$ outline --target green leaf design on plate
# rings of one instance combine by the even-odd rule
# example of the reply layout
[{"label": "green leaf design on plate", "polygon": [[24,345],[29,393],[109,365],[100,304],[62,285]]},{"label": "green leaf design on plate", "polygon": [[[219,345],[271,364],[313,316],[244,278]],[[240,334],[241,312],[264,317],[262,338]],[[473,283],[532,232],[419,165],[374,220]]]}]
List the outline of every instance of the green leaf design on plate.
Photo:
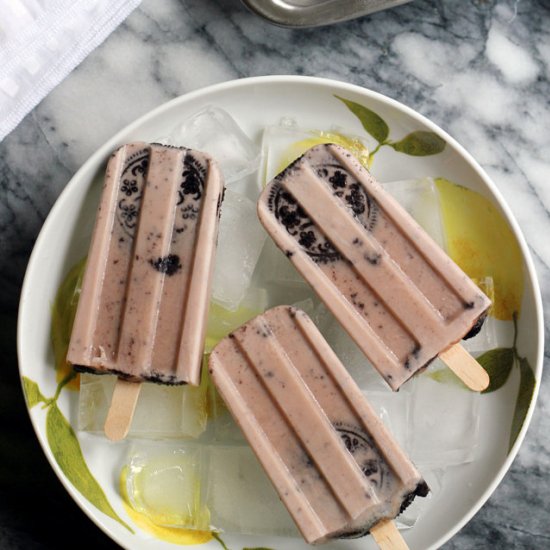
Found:
[{"label": "green leaf design on plate", "polygon": [[515,406],[510,438],[509,445],[509,449],[512,448],[522,427],[528,411],[533,395],[536,383],[534,373],[527,359],[523,358],[519,358],[520,376],[520,384],[517,398]]},{"label": "green leaf design on plate", "polygon": [[437,154],[443,151],[446,146],[446,142],[435,133],[426,131],[414,131],[399,141],[388,144],[396,151],[413,156],[428,156]]},{"label": "green leaf design on plate", "polygon": [[22,377],[23,382],[23,386],[24,392],[28,407],[30,409],[39,403],[45,403],[46,399],[40,391],[38,384],[29,378],[25,376]]},{"label": "green leaf design on plate", "polygon": [[360,121],[364,129],[375,139],[380,143],[385,142],[389,134],[389,128],[386,122],[377,114],[371,110],[359,104],[336,95],[334,96],[344,103],[347,107]]},{"label": "green leaf design on plate", "polygon": [[481,393],[489,393],[497,390],[503,386],[508,379],[514,364],[514,348],[497,348],[488,351],[476,358],[478,362],[488,373],[490,378],[490,385]]},{"label": "green leaf design on plate", "polygon": [[52,403],[48,411],[46,422],[46,432],[49,445],[57,463],[67,478],[74,486],[91,504],[110,517],[114,519],[133,533],[132,529],[118,516],[108,501],[101,487],[91,473],[85,461],[77,438],[71,426],[59,409],[56,403]]}]

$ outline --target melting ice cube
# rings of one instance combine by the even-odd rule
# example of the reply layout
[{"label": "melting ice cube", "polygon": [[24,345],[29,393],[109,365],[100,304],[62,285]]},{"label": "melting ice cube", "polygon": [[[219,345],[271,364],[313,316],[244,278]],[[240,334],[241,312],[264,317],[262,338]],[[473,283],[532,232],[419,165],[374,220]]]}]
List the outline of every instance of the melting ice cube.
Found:
[{"label": "melting ice cube", "polygon": [[383,184],[384,189],[390,193],[440,246],[444,250],[446,246],[442,221],[441,216],[441,209],[439,195],[435,182],[432,178],[427,177],[418,179],[397,181]]},{"label": "melting ice cube", "polygon": [[212,523],[227,532],[284,536],[299,536],[297,528],[250,447],[246,446],[220,447],[209,447],[210,458],[207,497],[207,502],[210,509]]},{"label": "melting ice cube", "polygon": [[[377,391],[386,392],[389,399],[393,394],[389,387],[382,377],[369,361],[364,354],[338,322],[325,309],[327,317],[329,314],[333,321],[320,319],[320,323],[326,327],[322,330],[326,339],[356,382],[363,391]],[[403,385],[399,393],[400,394],[409,392],[408,383]]]},{"label": "melting ice cube", "polygon": [[333,128],[329,130],[320,130],[300,128],[296,120],[286,117],[281,120],[280,124],[266,127],[262,140],[263,164],[261,172],[264,174],[265,182],[269,181],[312,146],[322,143],[336,143],[345,147],[358,157],[365,166],[368,161],[368,149],[366,145],[364,136],[357,136],[346,129],[340,128]]},{"label": "melting ice cube", "polygon": [[196,113],[173,129],[167,137],[169,144],[193,148],[210,154],[219,164],[227,185],[230,189],[232,183],[243,179],[258,170],[260,156],[260,148],[248,137],[229,113],[218,107],[209,105]]},{"label": "melting ice cube", "polygon": [[211,530],[249,534],[291,535],[298,536],[296,527],[250,447],[246,446],[201,445],[190,442],[176,444],[161,444],[154,447],[141,443],[133,445],[128,456],[126,484],[129,500],[134,508],[147,516],[156,524],[190,529]]},{"label": "melting ice cube", "polygon": [[261,226],[257,216],[255,203],[246,197],[227,189],[222,206],[212,293],[214,300],[228,309],[232,311],[236,310],[246,293],[267,235]]},{"label": "melting ice cube", "polygon": [[417,466],[425,465],[434,468],[443,468],[473,461],[478,442],[479,430],[479,416],[480,394],[469,390],[441,361],[436,359],[425,372],[417,376],[410,383],[413,387],[413,400],[412,413],[410,418],[411,458]]},{"label": "melting ice cube", "polygon": [[135,510],[147,516],[154,523],[161,526],[178,527],[201,530],[210,530],[210,514],[201,497],[203,469],[203,448],[197,445],[171,444],[161,443],[155,446],[145,443],[135,443],[130,449],[128,463],[126,467],[126,490],[129,501]]},{"label": "melting ice cube", "polygon": [[[129,437],[161,438],[196,437],[206,429],[207,414],[206,409],[206,388],[202,382],[200,387],[186,386],[168,386],[148,383],[143,385],[130,428]],[[114,387],[117,377],[109,375],[82,374],[80,380],[78,430],[103,435],[105,421],[111,402]]]}]

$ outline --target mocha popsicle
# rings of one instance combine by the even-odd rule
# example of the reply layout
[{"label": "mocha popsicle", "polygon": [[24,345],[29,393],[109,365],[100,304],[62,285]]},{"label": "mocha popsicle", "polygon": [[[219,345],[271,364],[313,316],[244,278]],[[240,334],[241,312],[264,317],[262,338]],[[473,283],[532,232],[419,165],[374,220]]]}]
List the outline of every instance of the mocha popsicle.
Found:
[{"label": "mocha popsicle", "polygon": [[[394,391],[439,354],[443,355],[451,346],[479,329],[491,302],[414,220],[375,180],[345,148],[330,144],[313,147],[274,179],[263,192],[258,203],[259,218],[269,234],[310,284]],[[482,377],[474,382],[482,389],[489,382],[486,373],[476,364],[471,368]],[[472,358],[463,354],[461,359],[473,362]]]},{"label": "mocha popsicle", "polygon": [[168,147],[157,144],[131,143],[118,149],[109,160],[68,353],[68,360],[77,369],[101,374],[110,372],[128,381],[150,381],[167,384],[199,384],[211,278],[216,242],[219,213],[223,192],[223,180],[216,164],[208,155],[185,148]]},{"label": "mocha popsicle", "polygon": [[313,323],[303,311],[287,306],[278,306],[255,318],[232,333],[218,344],[211,354],[209,368],[213,381],[307,542],[316,544],[329,538],[364,534],[383,520],[392,519],[418,495],[425,496],[428,491],[427,485],[378,418],[353,380]]}]

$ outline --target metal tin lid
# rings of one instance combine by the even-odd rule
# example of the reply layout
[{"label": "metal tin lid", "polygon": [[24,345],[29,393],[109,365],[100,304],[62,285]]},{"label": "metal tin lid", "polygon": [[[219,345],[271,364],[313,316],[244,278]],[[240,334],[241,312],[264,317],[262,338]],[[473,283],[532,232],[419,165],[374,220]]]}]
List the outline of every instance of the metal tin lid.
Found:
[{"label": "metal tin lid", "polygon": [[242,0],[244,4],[254,12],[276,25],[299,28],[313,27],[327,25],[352,19],[371,13],[406,3],[411,0]]}]

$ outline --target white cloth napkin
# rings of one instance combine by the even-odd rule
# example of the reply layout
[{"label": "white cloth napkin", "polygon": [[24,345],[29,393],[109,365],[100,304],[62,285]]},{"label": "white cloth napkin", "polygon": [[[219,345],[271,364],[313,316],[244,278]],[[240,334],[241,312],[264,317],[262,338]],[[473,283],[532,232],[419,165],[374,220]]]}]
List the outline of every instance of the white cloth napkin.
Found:
[{"label": "white cloth napkin", "polygon": [[136,8],[141,0],[0,0],[0,141],[62,80]]}]

